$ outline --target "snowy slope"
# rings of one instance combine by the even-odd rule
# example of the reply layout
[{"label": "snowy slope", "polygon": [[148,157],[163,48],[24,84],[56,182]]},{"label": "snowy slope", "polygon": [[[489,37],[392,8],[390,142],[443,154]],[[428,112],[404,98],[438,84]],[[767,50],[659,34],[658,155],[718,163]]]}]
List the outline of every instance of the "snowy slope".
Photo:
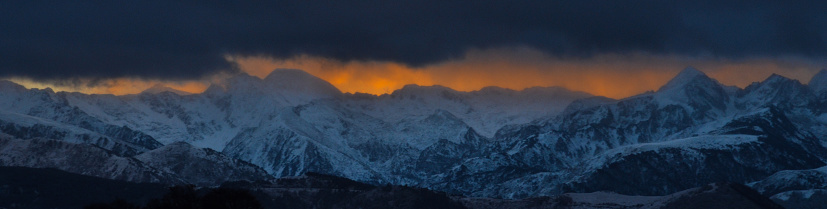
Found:
[{"label": "snowy slope", "polygon": [[[337,175],[365,182],[415,185],[464,195],[513,198],[558,194],[571,191],[584,192],[610,190],[626,194],[662,195],[718,181],[745,183],[759,181],[785,170],[804,170],[822,167],[827,159],[827,104],[819,86],[824,74],[820,73],[808,85],[776,75],[742,89],[722,85],[695,68],[687,68],[657,91],[618,100],[596,97],[555,87],[546,88],[536,87],[520,91],[491,87],[471,92],[462,92],[439,86],[407,86],[387,95],[344,94],[325,81],[299,70],[276,70],[264,79],[240,74],[212,85],[204,93],[187,95],[164,91],[121,96],[57,92],[25,88],[7,81],[0,82],[0,132],[22,139],[40,137],[60,140],[64,143],[96,146],[142,162],[164,173],[184,176],[179,180],[209,184],[225,180],[257,178],[264,172],[275,177],[296,176],[309,171]],[[228,170],[233,172],[209,172],[205,163]],[[194,173],[208,173],[203,178]],[[227,157],[252,163],[237,162]]]},{"label": "snowy slope", "polygon": [[147,166],[140,161],[130,157],[124,157],[116,155],[104,149],[92,145],[68,143],[64,141],[38,138],[30,139],[16,139],[9,136],[0,136],[0,166],[17,166],[37,168],[55,168],[74,173],[111,179],[139,182],[182,183],[174,174]]},{"label": "snowy slope", "polygon": [[80,144],[91,144],[125,156],[131,156],[148,150],[147,148],[116,138],[114,138],[69,124],[61,123],[41,118],[25,115],[0,111],[0,130],[5,134],[18,138],[43,138],[58,139],[65,142]]},{"label": "snowy slope", "polygon": [[246,180],[250,181],[261,180],[267,180],[272,178],[263,170],[257,166],[243,161],[227,157],[216,151],[206,148],[196,148],[184,142],[176,142],[154,150],[135,156],[135,159],[139,160],[147,165],[158,169],[168,173],[176,174],[179,178],[188,183],[198,185],[219,185],[228,181],[235,181]]},{"label": "snowy slope", "polygon": [[0,166],[17,166],[37,168],[54,168],[74,173],[111,179],[139,182],[149,182],[169,184],[193,184],[201,186],[216,186],[228,181],[248,180],[248,181],[273,179],[267,173],[257,166],[235,159],[229,158],[215,151],[195,148],[182,142],[171,144],[133,157],[121,156],[104,148],[88,144],[80,144],[67,141],[42,138],[19,139],[0,133]]},{"label": "snowy slope", "polygon": [[827,69],[823,69],[817,73],[808,83],[808,85],[813,91],[821,93],[825,93],[826,90],[827,92]]},{"label": "snowy slope", "polygon": [[[796,81],[773,76],[751,88],[736,90],[724,86],[690,67],[658,91],[616,101],[604,101],[567,110],[564,114],[534,123],[500,130],[495,138],[497,142],[486,160],[473,160],[473,162],[502,162],[501,166],[477,171],[470,169],[475,164],[457,163],[460,169],[452,169],[444,180],[458,184],[438,184],[435,188],[443,190],[462,188],[473,195],[488,196],[524,197],[539,194],[553,194],[568,191],[591,191],[608,190],[633,194],[664,194],[696,186],[702,182],[729,181],[745,183],[761,179],[781,170],[814,168],[824,165],[825,146],[823,136],[823,122],[813,121],[810,113],[821,107],[808,102],[820,102]],[[763,86],[777,86],[787,92],[765,91]],[[490,188],[491,180],[499,182],[500,186]],[[627,184],[616,184],[616,182],[638,182]],[[784,99],[796,94],[797,99]],[[642,173],[641,166],[650,170]],[[545,182],[550,186],[536,186]]]},{"label": "snowy slope", "polygon": [[408,85],[390,94],[377,97],[367,95],[353,96],[345,102],[345,106],[391,123],[395,123],[410,117],[422,116],[424,114],[431,114],[437,111],[446,111],[459,118],[473,128],[483,136],[492,137],[496,131],[506,125],[527,123],[540,118],[553,116],[563,111],[567,105],[578,99],[590,97],[587,93],[570,91],[559,87],[534,87],[519,91],[494,87],[487,87],[478,91],[466,92],[461,92],[440,86],[426,86]]},{"label": "snowy slope", "polygon": [[[78,132],[89,131],[97,133],[113,140],[127,143],[140,148],[138,151],[157,148],[162,145],[151,136],[122,125],[109,123],[75,106],[71,105],[68,98],[69,94],[64,92],[56,93],[49,89],[42,90],[36,89],[21,91],[20,88],[12,86],[12,88],[8,88],[0,89],[0,95],[4,99],[0,99],[0,108],[4,113],[1,117],[9,117],[4,120],[9,123],[16,123],[19,117],[21,122],[26,120],[35,121],[49,121],[74,127]],[[37,122],[26,122],[30,125],[39,123]],[[110,146],[112,145],[98,144],[102,146]]]},{"label": "snowy slope", "polygon": [[[328,83],[299,70],[276,70],[263,80],[247,75],[239,75],[210,87],[205,93],[193,95],[181,95],[170,92],[148,92],[137,95],[118,96],[69,93],[64,96],[68,104],[104,122],[141,131],[166,144],[182,141],[201,147],[221,150],[228,155],[255,163],[276,176],[295,175],[308,171],[327,171],[361,180],[403,182],[420,182],[425,176],[399,176],[393,173],[409,173],[415,168],[406,164],[426,160],[419,153],[443,139],[453,143],[461,143],[469,130],[473,130],[473,135],[484,132],[491,137],[496,129],[509,124],[520,124],[559,113],[569,102],[589,95],[558,88],[534,88],[518,91],[491,87],[475,92],[459,92],[441,87],[426,87],[410,86],[392,95],[360,97],[342,94]],[[397,98],[419,96],[420,103],[411,103]],[[268,144],[281,144],[285,147],[276,148]],[[287,144],[279,141],[291,138]]]},{"label": "snowy slope", "polygon": [[141,94],[157,94],[165,92],[169,92],[174,93],[180,95],[188,95],[193,93],[191,93],[179,90],[160,84],[157,84],[141,92]]},{"label": "snowy slope", "polygon": [[800,190],[827,189],[827,167],[819,167],[821,168],[802,170],[785,170],[777,172],[766,178],[749,184],[752,187],[763,194],[771,196],[781,193],[785,191]]}]

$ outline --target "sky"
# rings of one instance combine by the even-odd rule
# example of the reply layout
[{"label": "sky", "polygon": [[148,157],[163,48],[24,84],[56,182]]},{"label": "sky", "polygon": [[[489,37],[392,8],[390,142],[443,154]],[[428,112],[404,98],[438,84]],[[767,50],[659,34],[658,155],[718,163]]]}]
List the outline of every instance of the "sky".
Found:
[{"label": "sky", "polygon": [[533,86],[558,86],[614,98],[622,98],[658,88],[687,66],[693,66],[725,84],[743,87],[775,73],[805,82],[819,70],[827,67],[827,12],[827,1],[590,1],[405,1],[183,1],[116,1],[94,2],[44,1],[0,1],[0,77],[32,87],[91,93],[130,94],[160,84],[186,91],[199,92],[214,82],[241,72],[263,77],[276,68],[301,69],[328,81],[345,92],[390,93],[406,84],[441,85],[463,91],[472,91],[487,86],[499,86],[518,90]]}]

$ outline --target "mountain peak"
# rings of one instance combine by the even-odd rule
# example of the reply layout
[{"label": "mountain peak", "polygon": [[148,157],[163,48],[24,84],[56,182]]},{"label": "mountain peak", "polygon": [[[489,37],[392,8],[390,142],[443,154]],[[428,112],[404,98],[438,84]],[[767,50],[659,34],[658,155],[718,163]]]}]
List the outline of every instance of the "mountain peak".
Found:
[{"label": "mountain peak", "polygon": [[341,92],[334,86],[328,82],[322,79],[312,75],[302,70],[296,69],[276,69],[269,74],[264,80],[265,83],[271,87],[277,89],[284,89],[308,91],[317,93],[334,94],[340,94]]},{"label": "mountain peak", "polygon": [[156,84],[151,87],[141,92],[143,94],[156,94],[164,92],[171,92],[180,95],[187,95],[192,94],[192,93],[179,90],[160,84]]},{"label": "mountain peak", "polygon": [[438,93],[443,92],[449,92],[453,93],[457,92],[457,91],[445,86],[437,85],[426,86],[422,86],[415,84],[407,84],[400,89],[393,91],[390,95],[421,95]]},{"label": "mountain peak", "polygon": [[7,80],[0,80],[0,89],[7,90],[14,90],[18,92],[21,92],[26,90],[26,87],[23,86],[14,82]]},{"label": "mountain peak", "polygon": [[666,85],[662,86],[659,90],[660,91],[677,88],[683,86],[699,77],[709,78],[704,73],[690,66],[681,71],[681,72],[669,81]]},{"label": "mountain peak", "polygon": [[787,81],[791,81],[793,80],[778,74],[773,73],[766,79],[761,83],[775,83]]},{"label": "mountain peak", "polygon": [[827,69],[822,69],[816,74],[812,77],[808,84],[811,89],[816,92],[820,92],[825,91],[827,90]]},{"label": "mountain peak", "polygon": [[288,79],[320,79],[302,70],[296,69],[288,69],[280,68],[274,70],[263,79],[268,82],[278,81],[282,81]]},{"label": "mountain peak", "polygon": [[485,87],[484,87],[479,90],[475,91],[476,92],[483,94],[503,94],[515,92],[514,90],[500,87],[498,86],[487,86]]},{"label": "mountain peak", "polygon": [[796,84],[802,87],[802,84],[797,80],[791,79],[778,74],[773,73],[768,77],[764,80],[760,82],[754,82],[743,89],[748,92],[753,91],[760,88],[777,89],[782,88],[782,86],[790,86],[787,84]]},{"label": "mountain peak", "polygon": [[[222,87],[221,89],[229,90],[233,91],[240,90],[247,91],[251,89],[256,89],[261,88],[262,80],[257,77],[244,73],[239,73],[234,75],[219,83],[216,87]],[[219,90],[216,88],[212,90]]]},{"label": "mountain peak", "polygon": [[342,95],[340,90],[328,82],[322,79],[312,75],[302,70],[294,69],[276,69],[269,74],[262,82],[261,91],[269,94],[278,95],[279,98],[283,99],[286,104],[294,105],[305,104],[316,99],[329,98],[334,98]]},{"label": "mountain peak", "polygon": [[674,104],[685,104],[696,110],[713,108],[719,110],[723,110],[727,108],[726,104],[729,100],[728,91],[717,81],[707,76],[702,72],[690,67],[688,67],[680,73],[655,93],[655,97],[661,105]]}]

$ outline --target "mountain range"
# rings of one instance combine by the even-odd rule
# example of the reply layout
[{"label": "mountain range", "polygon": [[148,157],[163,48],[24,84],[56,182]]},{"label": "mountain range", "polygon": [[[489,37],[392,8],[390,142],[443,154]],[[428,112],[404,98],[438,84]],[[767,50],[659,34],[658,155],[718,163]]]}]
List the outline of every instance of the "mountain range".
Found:
[{"label": "mountain range", "polygon": [[806,84],[777,75],[741,88],[724,85],[691,67],[685,69],[660,89],[619,100],[595,96],[558,87],[535,87],[519,91],[494,87],[468,92],[456,91],[446,87],[409,85],[390,94],[378,95],[342,93],[330,83],[299,70],[278,69],[263,79],[241,74],[212,85],[204,93],[186,94],[158,86],[136,95],[96,95],[27,88],[9,81],[0,82],[0,166],[55,168],[74,173],[124,181],[215,186],[227,181],[248,180],[269,180],[312,172],[344,177],[369,184],[408,185],[473,197],[519,198],[605,191],[626,195],[663,196],[717,182],[744,183],[782,205],[806,204],[827,196],[827,70],[822,70]]}]

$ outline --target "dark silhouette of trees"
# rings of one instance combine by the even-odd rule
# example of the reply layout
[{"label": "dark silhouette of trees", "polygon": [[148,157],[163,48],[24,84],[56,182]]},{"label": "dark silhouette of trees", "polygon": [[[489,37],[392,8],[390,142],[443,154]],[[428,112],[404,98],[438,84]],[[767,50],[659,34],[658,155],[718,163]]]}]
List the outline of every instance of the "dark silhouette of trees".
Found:
[{"label": "dark silhouette of trees", "polygon": [[110,203],[99,203],[90,205],[85,207],[85,209],[140,209],[141,207],[137,205],[128,202],[122,199],[117,199]]},{"label": "dark silhouette of trees", "polygon": [[169,208],[190,209],[200,209],[200,199],[196,193],[194,185],[185,185],[183,186],[177,186],[171,187],[169,192],[160,199],[153,199],[146,205],[145,209],[165,209]]},{"label": "dark silhouette of trees", "polygon": [[[192,185],[185,185],[183,186],[175,186],[169,188],[169,192],[159,199],[154,199],[148,202],[144,209],[261,209],[262,207],[255,197],[247,191],[242,189],[220,188],[210,189],[203,195],[199,195],[199,191]],[[123,200],[119,199],[109,203],[102,203],[94,204],[84,207],[87,209],[141,209],[141,207]]]},{"label": "dark silhouette of trees", "polygon": [[262,208],[261,204],[257,201],[255,197],[245,190],[225,188],[218,188],[212,190],[201,198],[202,209],[255,209]]}]

